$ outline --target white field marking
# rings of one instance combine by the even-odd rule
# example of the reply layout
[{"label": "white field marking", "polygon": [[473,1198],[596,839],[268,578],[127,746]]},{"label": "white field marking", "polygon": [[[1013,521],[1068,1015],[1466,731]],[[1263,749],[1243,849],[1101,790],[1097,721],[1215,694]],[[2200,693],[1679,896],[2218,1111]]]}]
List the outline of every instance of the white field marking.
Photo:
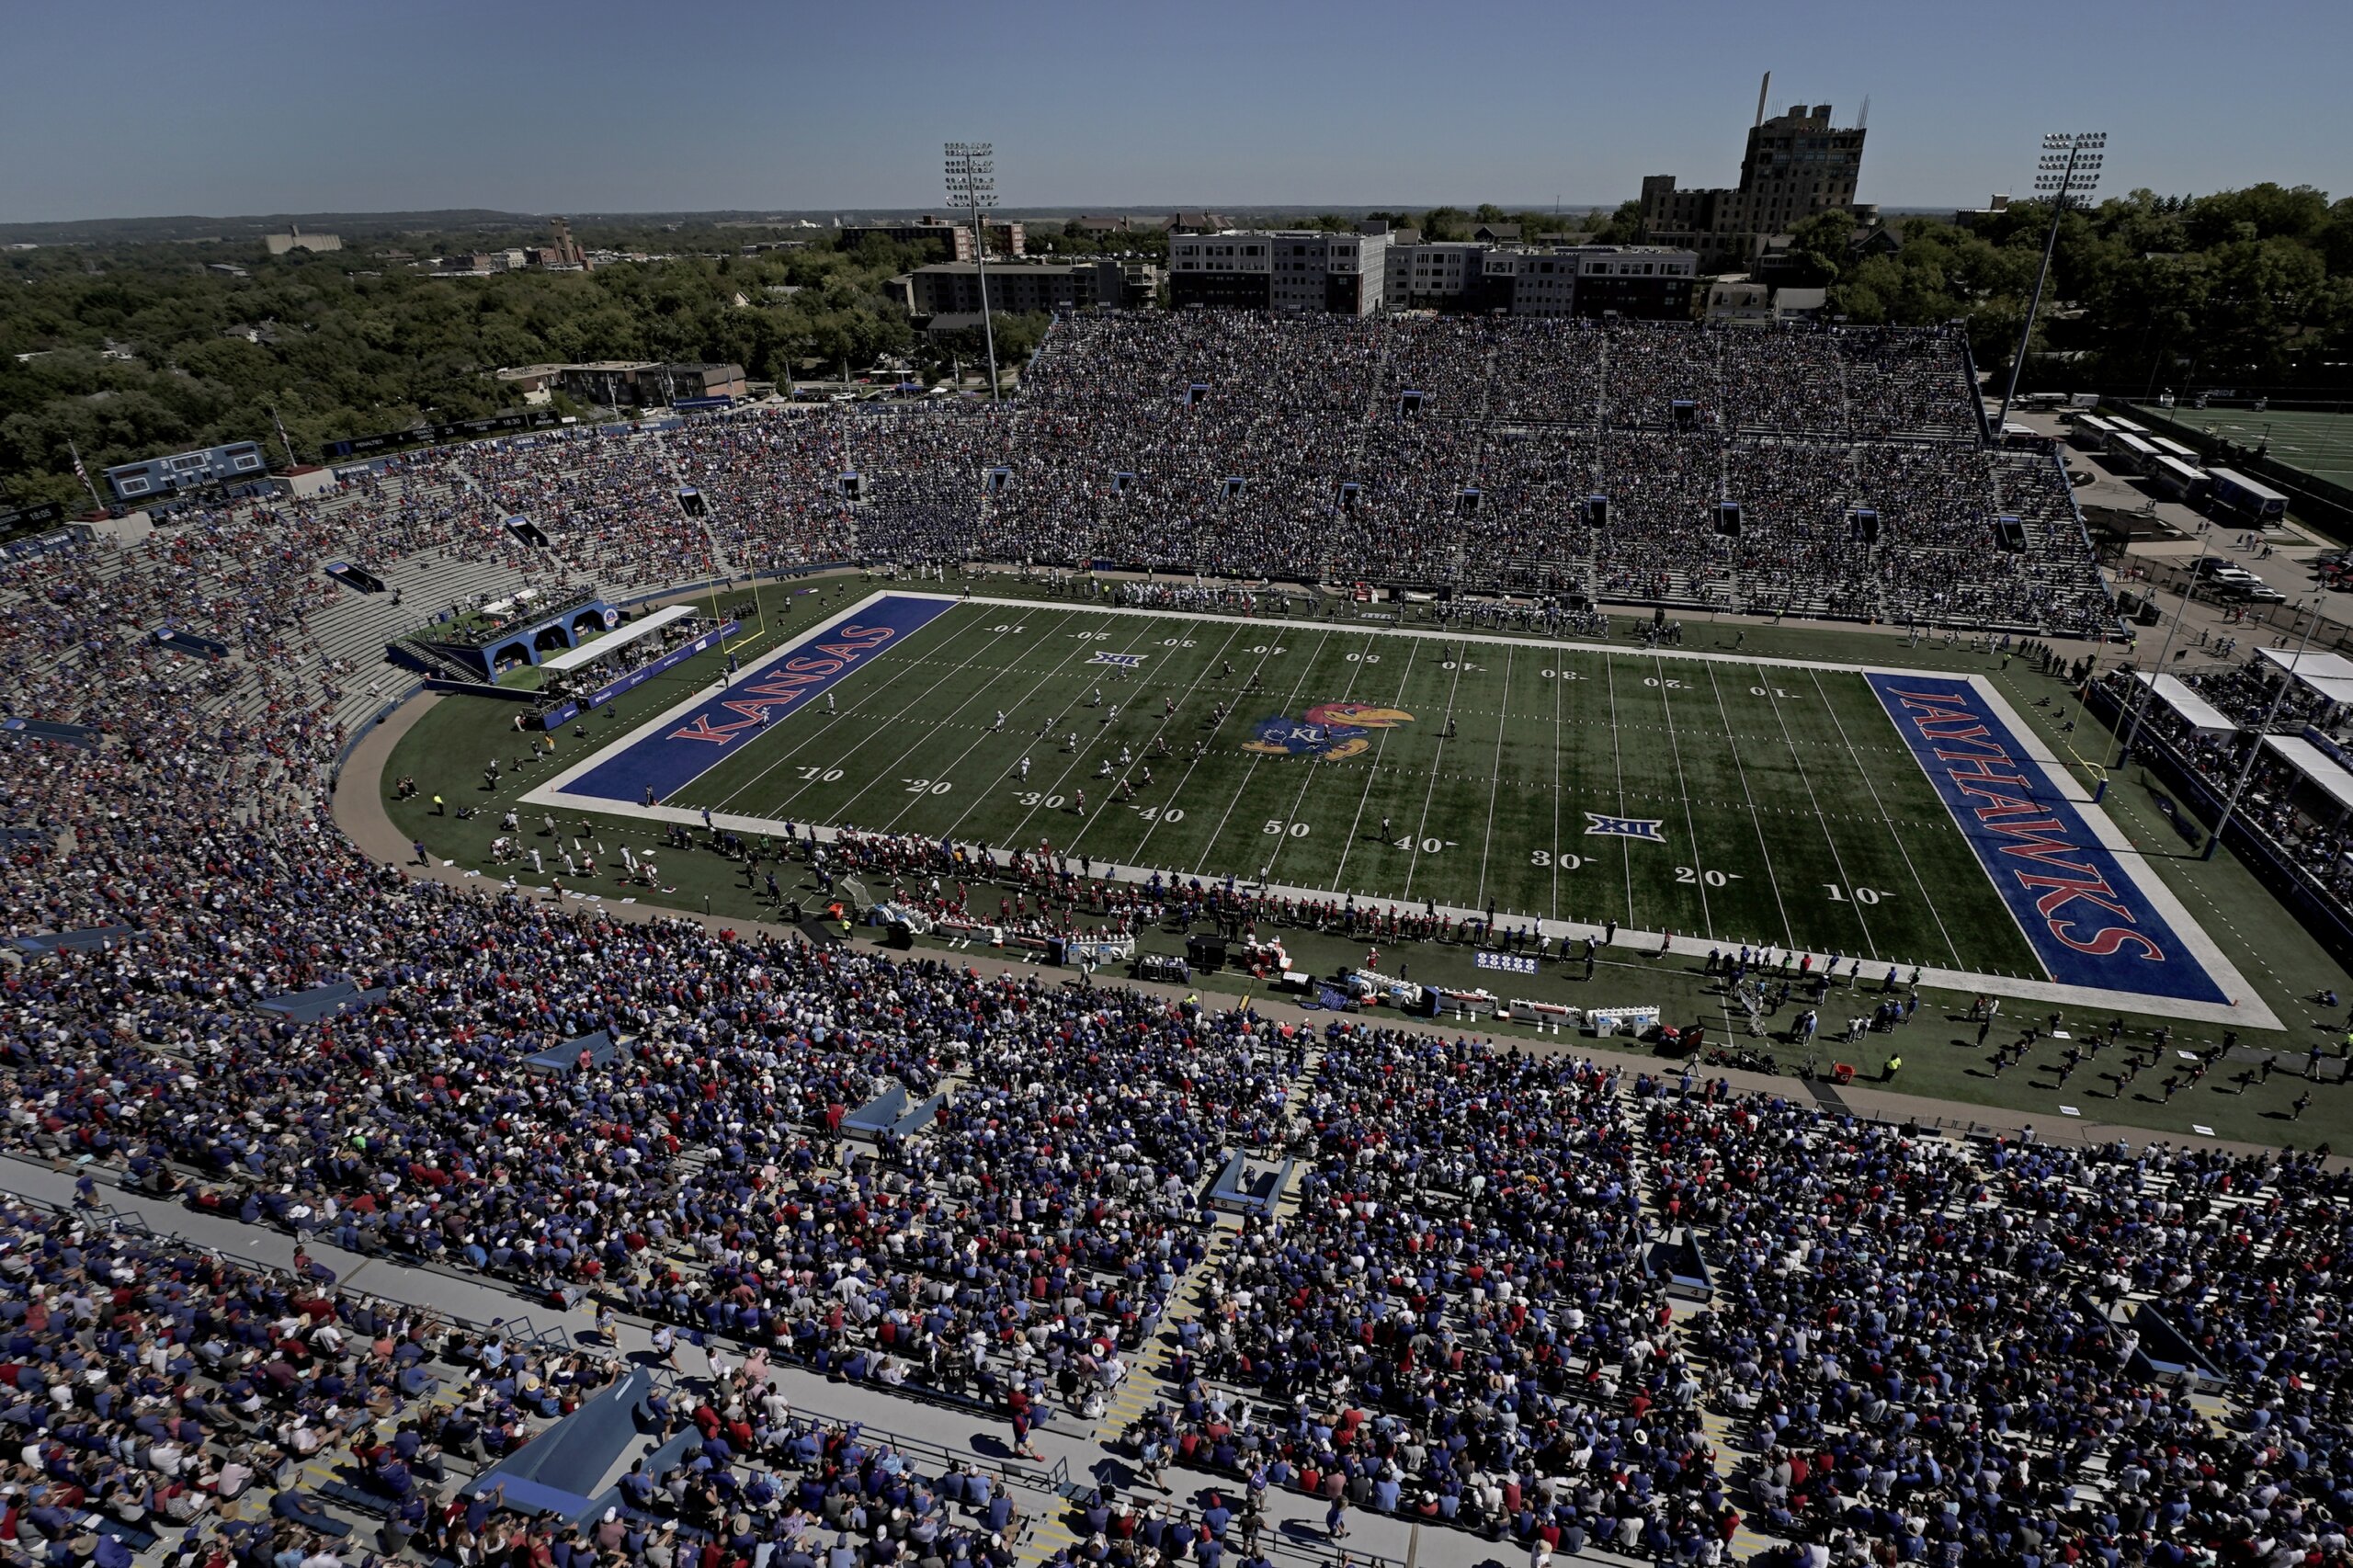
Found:
[{"label": "white field marking", "polygon": [[[1856,751],[1823,686],[1818,673],[1813,673],[1812,678],[1824,707],[1839,734],[1842,745],[1847,749],[1872,801],[1873,806],[1891,838],[1895,844],[1904,862],[1907,873],[1912,879],[1927,903],[1930,914],[1937,926],[1938,934],[1956,967],[1961,965],[1961,960],[1956,946],[1936,906],[1935,901],[1919,874],[1900,835],[1895,833],[1879,796],[1869,767]],[[1884,715],[1886,708],[1875,692],[1871,691],[1871,699]],[[1970,846],[1972,861],[1976,858],[1973,846]],[[2008,907],[2007,899],[2001,899],[2005,908]],[[1996,898],[2000,898],[1999,889],[1995,889]],[[2030,940],[2028,947],[2032,950]]]},{"label": "white field marking", "polygon": [[[1613,772],[1617,795],[1618,816],[1627,816],[1624,792],[1622,747],[1620,742],[1613,665],[1606,662],[1603,683],[1608,695],[1612,747]],[[1615,838],[1615,846],[1620,854],[1624,876],[1625,906],[1628,925],[1632,922],[1635,911],[1631,847],[1622,838]]]},{"label": "white field marking", "polygon": [[[993,707],[994,700],[1001,695],[993,681],[977,689],[966,702],[958,705],[945,720],[930,720],[916,725],[923,736],[887,770],[894,775],[896,767],[938,732],[940,722],[952,722],[954,714],[959,713],[975,699],[988,698],[982,705]],[[1077,654],[1096,651],[1085,642],[1057,661],[1016,699],[1012,708],[1004,710],[1010,716],[1049,682],[1065,674]],[[973,751],[989,743],[993,736],[1002,737],[1011,732],[998,732],[983,725],[979,735],[936,774],[936,778],[949,778]],[[969,803],[946,831],[951,833],[990,793],[989,788],[972,790]],[[921,801],[916,800],[904,802],[885,825],[883,831],[897,832],[899,822]],[[863,798],[864,790],[844,804],[839,813],[846,821],[852,816],[858,800]],[[996,673],[999,678],[1012,671],[1011,664]],[[989,782],[993,788],[996,780],[993,778]]]},{"label": "white field marking", "polygon": [[[1293,823],[1304,820],[1302,814],[1309,793],[1319,776],[1320,758],[1310,758],[1303,772],[1301,787],[1286,821]],[[1351,699],[1357,679],[1366,666],[1360,659],[1351,661],[1347,679],[1338,700],[1344,702]],[[1279,863],[1281,854],[1292,839],[1287,832],[1279,837],[1267,863],[1267,872]]]},{"label": "white field marking", "polygon": [[1784,926],[1784,948],[1793,949],[1796,945],[1770,852],[1763,833],[1761,816],[1753,791],[1746,782],[1745,767],[1714,670],[1711,667],[1709,673],[1720,716],[1723,722],[1726,744],[1742,783],[1753,827],[1757,838],[1760,854]]},{"label": "white field marking", "polygon": [[[1083,784],[1065,790],[1063,787],[1074,771],[1083,767],[1087,749],[1082,737],[1082,744],[1074,749],[1069,763],[1055,778],[1041,788],[1040,804],[1028,808],[1019,821],[1006,835],[1008,844],[1020,844],[1037,812],[1048,809],[1042,804],[1045,796],[1061,793],[1070,796],[1072,805],[1075,805],[1075,795]],[[1090,654],[1103,650],[1081,642],[1078,651]],[[1137,639],[1131,638],[1131,642],[1119,651],[1123,653],[1135,652]],[[1147,626],[1139,631],[1138,637],[1150,635],[1151,628]],[[1044,738],[1051,744],[1052,737],[1051,731]],[[1081,812],[1082,828],[1085,818]],[[1063,718],[1071,717],[1067,710]]]},{"label": "white field marking", "polygon": [[[1428,813],[1439,771],[1434,767],[1431,771],[1424,802],[1415,830],[1406,874],[1403,885],[1403,902],[1411,903],[1413,879],[1418,868],[1422,844],[1427,836]],[[1454,715],[1455,699],[1467,659],[1460,652],[1452,662],[1455,667],[1445,704],[1446,720],[1450,722]],[[1446,744],[1441,733],[1441,744]]]},{"label": "white field marking", "polygon": [[[1379,777],[1381,760],[1392,728],[1383,728],[1376,740],[1374,751],[1366,770],[1365,781],[1339,861],[1333,872],[1334,882],[1345,886],[1345,866],[1360,833],[1365,808]],[[1390,706],[1400,709],[1410,691],[1413,666],[1419,651],[1417,644],[1409,648],[1407,663],[1400,682],[1398,698]]]},{"label": "white field marking", "polygon": [[[1224,663],[1224,654],[1243,631],[1241,623],[1231,624],[1227,638],[1202,665],[1177,705],[1179,714],[1189,713],[1191,702],[1200,691],[1202,682],[1208,679],[1211,666]],[[1206,746],[1201,756],[1189,760],[1170,789],[1168,804],[1176,804],[1182,793],[1182,788],[1199,764],[1208,754]],[[1145,832],[1130,858],[1140,859],[1152,836],[1165,820],[1165,813],[1150,820]],[[1167,729],[1169,716],[1165,714],[1154,733],[1155,736]],[[1261,665],[1270,655],[1261,655]]]},{"label": "white field marking", "polygon": [[[1557,678],[1552,682],[1555,695],[1555,740],[1552,761],[1552,809],[1553,832],[1549,851],[1552,877],[1550,913],[1557,916],[1560,906],[1560,863],[1564,846],[1562,842],[1561,802],[1563,791],[1562,754],[1566,718],[1563,709],[1568,681]],[[1556,649],[1553,666],[1557,673],[1565,673],[1566,645]]]},{"label": "white field marking", "polygon": [[[1194,676],[1185,686],[1177,705],[1179,712],[1183,712],[1207,676],[1211,665],[1219,660],[1239,629],[1229,631],[1228,642],[1209,656],[1209,660],[1201,664]],[[1087,834],[1113,821],[1112,812],[1101,812],[1086,820],[1064,853],[1076,853]],[[1143,740],[1144,750],[1148,751],[1151,741],[1169,730],[1173,715],[1164,712],[1155,716],[1153,731]],[[1187,632],[1194,631],[1198,623],[1188,619],[1184,625]],[[1145,763],[1149,759],[1140,751],[1137,762]],[[1165,805],[1175,805],[1174,790]]]},{"label": "white field marking", "polygon": [[[530,802],[607,811],[617,803],[604,797],[570,795],[568,786],[606,762],[698,710],[710,700],[709,689],[698,687],[694,691],[551,778],[540,788],[562,798],[550,801]],[[895,596],[880,591],[847,607],[739,670],[731,686],[745,682],[832,631],[885,597],[892,597],[954,600],[952,596],[911,594]],[[714,758],[713,767],[725,758]]]},{"label": "white field marking", "polygon": [[[918,658],[901,662],[901,667],[891,672],[884,681],[855,698],[850,708],[837,714],[825,715],[835,722],[822,726],[799,726],[801,732],[785,750],[765,765],[749,779],[731,791],[714,806],[714,810],[726,808],[750,794],[766,780],[792,763],[793,759],[810,749],[821,746],[824,737],[845,719],[854,720],[868,717],[902,681],[917,674],[927,666],[927,661]],[[939,653],[948,653],[970,632],[983,630],[976,624],[957,631],[949,635]],[[809,786],[806,781],[775,808],[779,815],[790,815],[790,807]],[[746,739],[756,745],[760,732],[756,732]],[[932,690],[950,676],[943,676],[940,682],[935,682]],[[825,766],[840,760],[839,756],[830,759]],[[793,710],[788,716],[796,716],[801,710]],[[722,756],[721,763],[731,759]],[[838,619],[832,624],[838,625],[844,623]]]},{"label": "white field marking", "polygon": [[[1183,793],[1185,786],[1200,765],[1210,757],[1217,747],[1219,732],[1223,728],[1222,724],[1212,726],[1199,753],[1189,760],[1170,791],[1172,801]],[[1133,858],[1140,859],[1154,835],[1165,824],[1164,818],[1154,820],[1140,842]],[[1267,661],[1275,655],[1271,653],[1261,653],[1244,682],[1244,691],[1265,667]],[[1227,718],[1226,723],[1240,715],[1242,691],[1236,691],[1234,704]],[[1244,621],[1237,624],[1236,635],[1242,626],[1256,623]],[[1268,642],[1260,645],[1269,649],[1279,644]]]},{"label": "white field marking", "polygon": [[1485,901],[1485,886],[1494,837],[1495,813],[1499,798],[1504,744],[1509,721],[1510,690],[1509,684],[1516,651],[1507,651],[1502,687],[1503,711],[1498,715],[1498,732],[1486,825],[1481,846],[1482,851],[1478,883],[1473,901],[1474,904],[1483,906]]},{"label": "white field marking", "polygon": [[1707,895],[1707,869],[1702,861],[1700,843],[1692,809],[1689,789],[1680,763],[1679,744],[1672,716],[1666,676],[1661,665],[1658,690],[1677,780],[1677,794],[1683,803],[1690,848],[1693,880],[1701,905],[1703,928],[1711,932],[1715,930]]},{"label": "white field marking", "polygon": [[[1845,870],[1836,837],[1822,807],[1800,750],[1796,745],[1780,706],[1782,699],[1777,687],[1768,681],[1764,684],[1777,721],[1782,731],[1784,741],[1805,787],[1809,801],[1832,857],[1841,887],[1850,889],[1856,884]],[[1858,901],[1849,903],[1866,943],[1873,941],[1864,906]]]},{"label": "white field marking", "polygon": [[[1261,763],[1267,760],[1263,754],[1250,754],[1248,764],[1234,785],[1217,824],[1204,843],[1201,852],[1189,874],[1198,877],[1222,835],[1233,812]],[[1333,633],[1327,629],[1322,633],[1313,652],[1297,665],[1301,673],[1281,706],[1285,711],[1294,705],[1313,669]],[[1260,668],[1274,654],[1270,652],[1261,656]],[[1266,645],[1270,649],[1278,645],[1271,638]],[[1238,699],[1234,717],[1239,715]],[[1256,878],[1243,878],[1256,882]]]},{"label": "white field marking", "polygon": [[[963,660],[950,662],[941,675],[910,701],[903,701],[892,713],[879,712],[880,699],[896,685],[891,682],[857,704],[845,715],[828,717],[877,718],[883,721],[882,726],[870,731],[843,750],[835,750],[826,760],[827,768],[844,762],[889,732],[889,720],[928,699],[933,693],[963,672]],[[824,783],[822,778],[803,778],[776,807],[777,813],[789,819],[797,816],[796,803]],[[780,758],[728,798],[731,801],[783,767],[790,758]],[[878,768],[859,770],[876,776],[888,775],[891,764]],[[822,732],[814,731],[795,753],[816,742]],[[910,668],[926,667],[929,661],[909,661]],[[853,799],[872,785],[863,784],[853,794]],[[992,639],[1011,634],[991,632]]]}]

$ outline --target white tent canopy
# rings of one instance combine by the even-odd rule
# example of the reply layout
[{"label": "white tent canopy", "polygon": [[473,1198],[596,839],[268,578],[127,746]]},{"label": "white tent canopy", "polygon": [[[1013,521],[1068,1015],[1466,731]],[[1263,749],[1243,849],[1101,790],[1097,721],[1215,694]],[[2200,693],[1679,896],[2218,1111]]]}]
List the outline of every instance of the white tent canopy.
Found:
[{"label": "white tent canopy", "polygon": [[2325,701],[2339,704],[2353,703],[2353,660],[2334,652],[2307,651],[2297,653],[2265,648],[2257,651],[2259,658],[2290,674],[2301,687]]},{"label": "white tent canopy", "polygon": [[2308,740],[2299,737],[2267,735],[2264,745],[2297,770],[2309,783],[2329,795],[2341,811],[2353,812],[2353,772],[2341,766]]},{"label": "white tent canopy", "polygon": [[542,670],[558,673],[574,669],[697,613],[693,607],[675,604],[588,642],[541,661]]},{"label": "white tent canopy", "polygon": [[2201,735],[2223,735],[2234,733],[2236,727],[2221,712],[2177,676],[2138,673],[2134,677],[2143,685],[2150,687],[2156,699]]}]

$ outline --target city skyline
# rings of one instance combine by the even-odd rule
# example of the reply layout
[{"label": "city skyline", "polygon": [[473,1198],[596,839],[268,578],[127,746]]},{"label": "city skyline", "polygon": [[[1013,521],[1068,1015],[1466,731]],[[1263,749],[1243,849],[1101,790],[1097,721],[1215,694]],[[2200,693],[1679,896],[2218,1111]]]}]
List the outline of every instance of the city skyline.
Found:
[{"label": "city skyline", "polygon": [[[1850,126],[1869,97],[1870,142],[1856,199],[1901,209],[1979,204],[1992,192],[2029,193],[2038,139],[2048,130],[2105,129],[2113,149],[2104,191],[2195,192],[2269,180],[2341,192],[2353,183],[2353,143],[2298,131],[2342,119],[2335,64],[2353,42],[2353,12],[2297,0],[2222,9],[2168,3],[2071,16],[2067,38],[2053,37],[2046,8],[2013,5],[1932,15],[1827,3],[1784,6],[1761,31],[1752,11],[1702,4],[1670,27],[1619,10],[1501,5],[1433,12],[1396,3],[1101,13],[1036,0],[976,14],[932,5],[886,17],[850,8],[712,5],[646,25],[643,12],[602,3],[485,11],[426,0],[392,25],[252,0],[191,12],[139,0],[103,17],[61,7],[19,14],[20,58],[59,62],[21,81],[0,110],[0,132],[27,153],[0,168],[0,222],[485,208],[524,212],[885,211],[938,207],[939,142],[979,136],[998,146],[1000,208],[1419,207],[1442,201],[1581,210],[1631,199],[1649,173],[1702,186],[1733,184],[1763,72],[1774,73],[1766,112],[1826,102]],[[85,69],[123,56],[125,40],[176,76],[96,97]]]}]

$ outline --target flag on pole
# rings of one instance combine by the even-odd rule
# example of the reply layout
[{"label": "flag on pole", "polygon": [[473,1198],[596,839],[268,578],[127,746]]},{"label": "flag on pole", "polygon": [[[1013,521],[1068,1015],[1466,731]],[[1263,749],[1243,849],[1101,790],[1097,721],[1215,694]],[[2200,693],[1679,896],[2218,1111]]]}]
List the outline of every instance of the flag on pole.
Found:
[{"label": "flag on pole", "polygon": [[69,437],[69,450],[72,455],[74,472],[84,484],[95,506],[103,513],[106,506],[99,496],[78,450],[78,445]]}]

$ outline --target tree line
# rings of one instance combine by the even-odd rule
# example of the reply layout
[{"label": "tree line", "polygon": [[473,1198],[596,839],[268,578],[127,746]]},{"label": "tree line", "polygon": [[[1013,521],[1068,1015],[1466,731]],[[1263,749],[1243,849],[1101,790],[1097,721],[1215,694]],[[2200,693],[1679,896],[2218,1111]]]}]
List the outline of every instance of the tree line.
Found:
[{"label": "tree line", "polygon": [[917,348],[906,310],[886,289],[891,277],[934,258],[922,250],[870,237],[851,251],[823,236],[803,249],[742,255],[743,231],[580,233],[588,247],[641,245],[660,259],[616,262],[587,272],[525,270],[464,278],[434,278],[395,249],[425,257],[540,244],[540,236],[422,235],[332,253],[267,257],[252,244],[42,247],[0,255],[0,495],[11,506],[50,500],[87,506],[70,456],[76,446],[94,477],[104,465],[238,439],[260,440],[282,462],[272,411],[302,460],[315,461],[325,440],[502,413],[518,401],[494,375],[502,366],[603,359],[734,362],[757,380],[857,369]]},{"label": "tree line", "polygon": [[[2222,387],[2279,395],[2342,396],[2353,375],[2353,198],[2334,201],[2314,187],[2263,184],[2197,197],[2159,196],[2147,188],[2062,213],[2044,302],[2020,386],[2030,390],[2092,391],[2137,396]],[[1916,324],[1964,322],[1979,367],[2007,373],[2052,217],[2047,202],[2018,201],[1961,224],[1927,219],[1901,219],[1901,245],[1890,254],[1853,246],[1854,221],[1845,212],[1824,213],[1796,227],[1793,246],[1828,293],[1828,310],[1853,322]]]}]

